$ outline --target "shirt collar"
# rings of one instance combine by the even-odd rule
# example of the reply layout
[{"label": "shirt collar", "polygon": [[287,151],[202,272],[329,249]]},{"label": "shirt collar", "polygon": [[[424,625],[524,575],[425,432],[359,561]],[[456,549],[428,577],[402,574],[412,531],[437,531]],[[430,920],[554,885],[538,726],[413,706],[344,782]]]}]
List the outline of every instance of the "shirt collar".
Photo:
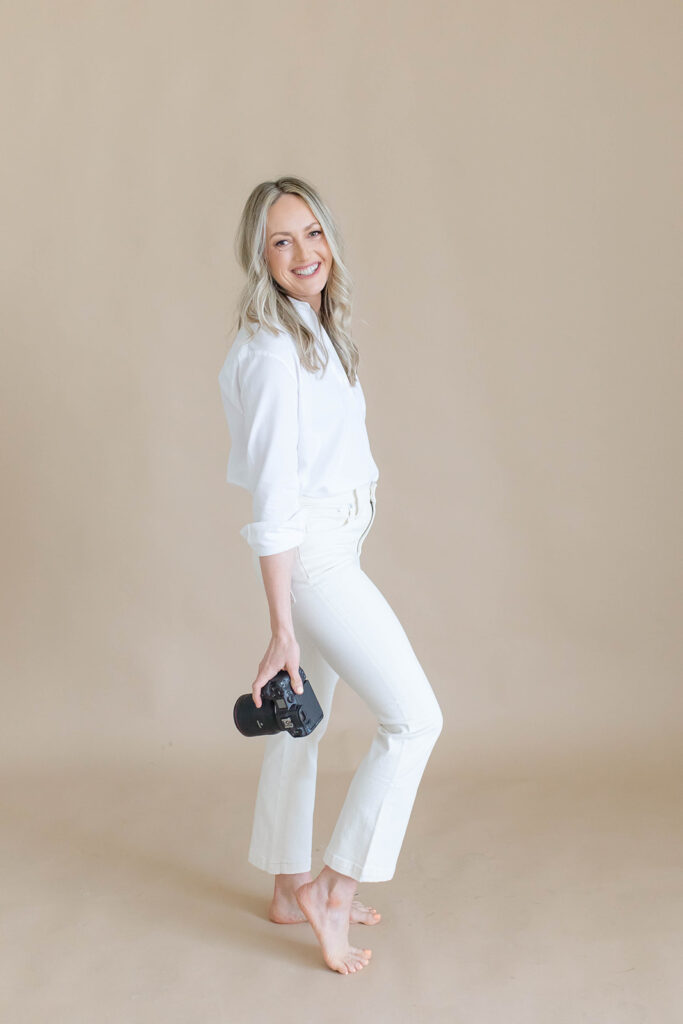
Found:
[{"label": "shirt collar", "polygon": [[297,299],[289,295],[287,295],[289,300],[306,322],[310,325],[312,317],[317,325],[319,322],[318,315],[309,303],[303,300]]},{"label": "shirt collar", "polygon": [[[323,339],[327,336],[316,312],[309,303],[304,300],[300,300],[288,295],[289,300],[310,328],[311,327],[316,335]],[[348,386],[349,382],[341,364],[337,353],[328,338],[328,342],[323,342],[326,348],[331,350],[332,368],[334,374]]]}]

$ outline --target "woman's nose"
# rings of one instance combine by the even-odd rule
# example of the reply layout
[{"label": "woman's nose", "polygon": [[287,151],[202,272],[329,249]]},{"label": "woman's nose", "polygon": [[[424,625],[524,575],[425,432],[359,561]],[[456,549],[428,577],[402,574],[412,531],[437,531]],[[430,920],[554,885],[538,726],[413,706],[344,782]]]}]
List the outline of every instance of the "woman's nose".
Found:
[{"label": "woman's nose", "polygon": [[303,264],[308,260],[312,259],[311,253],[313,252],[313,247],[309,247],[309,241],[315,241],[313,240],[306,240],[304,241],[295,242],[292,247],[292,251],[297,262]]}]

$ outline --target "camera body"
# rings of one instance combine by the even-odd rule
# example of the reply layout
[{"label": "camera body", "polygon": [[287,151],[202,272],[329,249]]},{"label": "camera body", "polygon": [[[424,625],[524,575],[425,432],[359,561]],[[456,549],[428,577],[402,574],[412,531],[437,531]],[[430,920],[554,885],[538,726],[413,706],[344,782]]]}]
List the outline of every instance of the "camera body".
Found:
[{"label": "camera body", "polygon": [[245,736],[265,735],[285,731],[294,738],[309,735],[323,718],[323,712],[303,668],[299,665],[299,672],[303,686],[303,694],[298,694],[293,690],[289,673],[283,668],[261,689],[262,706],[258,709],[254,703],[252,694],[241,695],[235,703],[233,715],[236,728]]}]

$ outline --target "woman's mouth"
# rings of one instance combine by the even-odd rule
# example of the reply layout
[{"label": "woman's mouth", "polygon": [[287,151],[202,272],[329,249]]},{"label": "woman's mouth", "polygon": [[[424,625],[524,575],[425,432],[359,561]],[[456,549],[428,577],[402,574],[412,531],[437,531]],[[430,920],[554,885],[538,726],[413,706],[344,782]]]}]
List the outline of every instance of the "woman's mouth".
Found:
[{"label": "woman's mouth", "polygon": [[293,273],[301,277],[313,277],[321,265],[320,261],[307,265],[306,267],[293,270]]}]

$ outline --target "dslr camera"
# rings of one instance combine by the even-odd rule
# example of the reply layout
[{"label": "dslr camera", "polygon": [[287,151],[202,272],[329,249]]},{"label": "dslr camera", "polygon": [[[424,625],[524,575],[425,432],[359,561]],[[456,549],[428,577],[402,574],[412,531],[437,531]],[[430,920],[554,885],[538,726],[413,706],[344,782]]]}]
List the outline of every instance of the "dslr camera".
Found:
[{"label": "dslr camera", "polygon": [[257,709],[251,693],[239,696],[234,706],[233,716],[236,727],[245,736],[265,735],[285,731],[295,738],[310,734],[323,718],[323,712],[303,668],[299,665],[299,672],[303,686],[303,693],[298,694],[293,690],[289,673],[283,668],[261,689],[262,706]]}]

